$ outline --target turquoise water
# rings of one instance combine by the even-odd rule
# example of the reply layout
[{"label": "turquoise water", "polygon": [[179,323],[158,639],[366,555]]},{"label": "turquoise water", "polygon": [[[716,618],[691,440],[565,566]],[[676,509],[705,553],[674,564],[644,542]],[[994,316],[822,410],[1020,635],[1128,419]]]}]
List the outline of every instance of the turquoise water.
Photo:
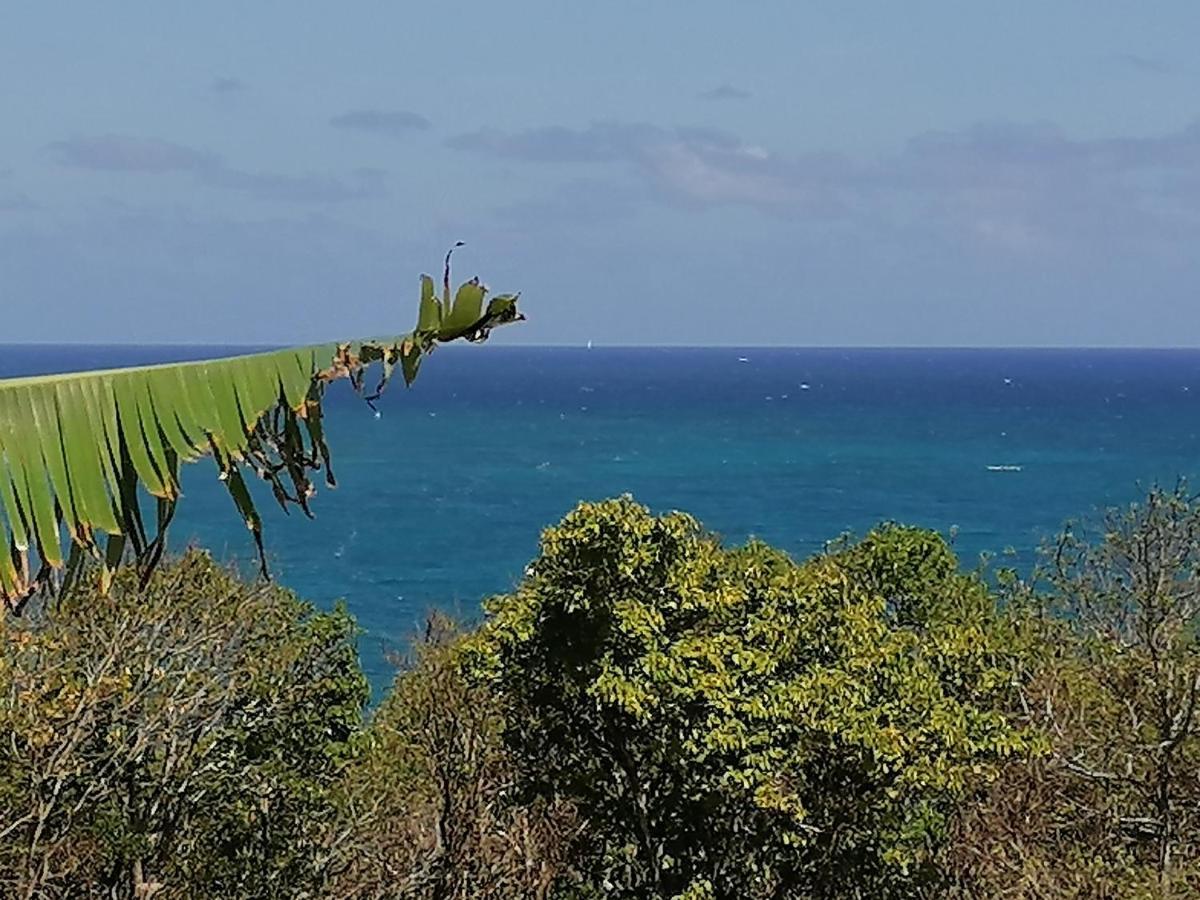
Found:
[{"label": "turquoise water", "polygon": [[[827,349],[582,349],[485,346],[443,349],[428,362],[416,386],[386,393],[378,418],[342,384],[332,393],[327,414],[339,487],[315,498],[316,521],[282,514],[267,496],[262,497],[267,545],[276,578],[322,606],[343,597],[365,628],[362,656],[377,691],[389,680],[385,651],[401,648],[431,607],[475,616],[481,597],[512,587],[536,549],[538,532],[581,500],[629,492],[655,509],[686,509],[732,542],[755,534],[802,557],[846,529],[861,531],[886,518],[957,532],[956,546],[969,564],[982,552],[1014,548],[1022,559],[1066,518],[1137,497],[1140,485],[1200,472],[1200,351],[841,350]],[[254,551],[208,462],[189,467],[174,546],[195,539],[229,557],[249,559]],[[221,354],[212,348],[54,348],[6,347],[0,375]]]}]

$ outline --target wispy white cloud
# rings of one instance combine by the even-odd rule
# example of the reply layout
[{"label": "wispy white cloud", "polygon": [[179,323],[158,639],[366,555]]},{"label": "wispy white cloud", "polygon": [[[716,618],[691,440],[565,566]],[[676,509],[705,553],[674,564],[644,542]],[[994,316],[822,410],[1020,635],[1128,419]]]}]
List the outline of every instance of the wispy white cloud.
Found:
[{"label": "wispy white cloud", "polygon": [[787,217],[924,229],[931,228],[1009,251],[1048,252],[1099,240],[1175,241],[1200,235],[1200,123],[1158,136],[1074,139],[1052,125],[993,124],[915,136],[897,153],[863,161],[838,152],[779,153],[719,130],[663,127],[642,123],[598,122],[584,128],[553,126],[511,133],[485,129],[452,137],[446,144],[457,149],[525,162],[582,165],[618,165],[642,182],[647,200],[702,206],[740,205]]},{"label": "wispy white cloud", "polygon": [[366,109],[347,112],[330,119],[330,124],[336,128],[366,132],[391,137],[403,137],[415,131],[429,130],[431,122],[423,116],[413,111]]},{"label": "wispy white cloud", "polygon": [[35,209],[36,205],[26,193],[13,187],[11,183],[13,174],[11,170],[5,169],[0,171],[0,212],[15,212]]},{"label": "wispy white cloud", "polygon": [[61,164],[73,167],[100,170],[157,173],[177,171],[199,171],[222,166],[220,156],[161,139],[109,134],[94,136],[79,136],[51,143],[48,148]]},{"label": "wispy white cloud", "polygon": [[7,190],[0,188],[0,212],[19,212],[36,209],[37,205],[25,192]]},{"label": "wispy white cloud", "polygon": [[713,101],[735,101],[748,99],[752,96],[750,92],[726,82],[699,93],[698,98]]},{"label": "wispy white cloud", "polygon": [[244,171],[223,166],[200,174],[200,180],[205,185],[248,193],[260,199],[302,203],[338,203],[350,200],[382,196],[386,194],[386,176],[380,169],[360,168],[345,177],[316,173],[297,175]]},{"label": "wispy white cloud", "polygon": [[96,136],[79,136],[49,144],[47,149],[62,165],[89,170],[149,174],[186,173],[202,186],[241,192],[261,199],[305,203],[333,203],[384,195],[384,175],[376,169],[359,170],[346,177],[320,173],[288,174],[249,171],[231,166],[219,155],[162,139],[109,134]]},{"label": "wispy white cloud", "polygon": [[1117,53],[1106,57],[1108,61],[1120,67],[1129,69],[1148,74],[1163,75],[1172,74],[1176,71],[1176,67],[1165,59],[1133,53]]},{"label": "wispy white cloud", "polygon": [[665,132],[654,125],[635,123],[597,122],[584,129],[575,129],[563,126],[548,126],[517,132],[507,132],[497,129],[483,129],[452,136],[445,143],[450,148],[517,160],[557,163],[585,163],[622,161],[636,155],[642,148],[661,140]]},{"label": "wispy white cloud", "polygon": [[555,126],[513,133],[485,129],[452,137],[446,143],[452,148],[517,160],[546,163],[626,163],[645,180],[661,200],[705,205],[731,203],[781,210],[790,208],[815,210],[828,206],[831,200],[825,180],[831,174],[840,180],[847,177],[848,162],[833,154],[815,154],[787,161],[758,146],[719,130],[704,128],[665,128],[643,123],[597,122],[581,130]]},{"label": "wispy white cloud", "polygon": [[[523,199],[503,205],[494,211],[498,221],[539,222],[559,222],[570,219],[587,228],[610,228],[616,223],[632,219],[643,206],[644,193],[635,186],[617,185],[600,179],[580,178],[561,184],[544,196]],[[464,222],[462,227],[468,227],[471,223]]]},{"label": "wispy white cloud", "polygon": [[248,85],[240,79],[233,77],[221,76],[213,79],[209,86],[209,90],[214,94],[222,96],[227,96],[242,93],[248,90]]}]

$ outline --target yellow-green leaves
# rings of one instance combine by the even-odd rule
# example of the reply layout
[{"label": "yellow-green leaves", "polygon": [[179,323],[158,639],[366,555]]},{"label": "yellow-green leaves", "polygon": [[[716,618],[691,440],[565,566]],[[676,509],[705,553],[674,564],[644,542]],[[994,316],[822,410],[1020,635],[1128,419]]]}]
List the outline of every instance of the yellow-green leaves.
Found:
[{"label": "yellow-green leaves", "polygon": [[[214,360],[6,380],[0,382],[0,599],[15,609],[40,588],[53,588],[67,559],[89,557],[110,567],[126,545],[147,576],[161,554],[166,528],[180,494],[178,465],[211,454],[238,513],[260,545],[261,521],[246,481],[245,471],[266,482],[280,506],[299,505],[307,514],[313,489],[309,475],[324,467],[328,483],[333,483],[321,412],[324,386],[345,377],[361,392],[367,367],[381,362],[382,375],[368,401],[378,398],[398,364],[408,385],[415,379],[422,359],[439,343],[460,337],[483,341],[495,326],[520,319],[512,296],[483,310],[484,287],[474,278],[459,289],[447,326],[430,277],[422,276],[417,330],[399,337],[302,347]],[[143,492],[157,500],[156,528],[147,529],[139,499]],[[96,538],[101,532],[117,539],[104,553]]]},{"label": "yellow-green leaves", "polygon": [[427,275],[421,275],[421,292],[417,331],[422,332],[436,333],[440,328],[443,316],[441,303],[435,298],[435,288],[432,278]]},{"label": "yellow-green leaves", "polygon": [[476,279],[463,284],[456,293],[449,314],[443,321],[441,334],[454,335],[469,327],[481,318],[483,310],[483,301],[486,290]]},{"label": "yellow-green leaves", "polygon": [[133,847],[149,880],[173,884],[192,897],[258,897],[339,896],[327,889],[328,833],[339,810],[346,766],[364,738],[362,712],[369,690],[358,660],[353,620],[341,609],[319,613],[283,589],[246,583],[201,552],[193,550],[165,566],[144,586],[131,570],[119,573],[108,601],[83,586],[25,617],[0,619],[0,897],[82,897],[118,894],[130,883],[127,860]]},{"label": "yellow-green leaves", "polygon": [[[421,295],[417,326],[412,338],[419,344],[431,343],[435,340],[445,342],[461,338],[473,342],[486,340],[492,328],[525,318],[517,311],[518,294],[505,294],[496,296],[483,308],[488,289],[477,277],[462,284],[452,297],[450,287],[450,263],[454,250],[463,245],[459,242],[446,254],[443,276],[443,294],[439,300],[435,295],[435,287],[432,278],[426,275],[421,276]],[[410,367],[415,375],[417,361],[409,362],[406,354],[405,365],[406,377]]]},{"label": "yellow-green leaves", "polygon": [[1031,736],[1011,724],[1004,713],[1013,696],[1006,638],[993,599],[978,578],[960,574],[951,549],[934,533],[890,526],[802,564],[759,542],[728,550],[685,514],[654,515],[628,498],[580,505],[542,537],[540,553],[515,593],[489,601],[486,624],[466,642],[467,662],[496,686],[505,702],[508,739],[535,786],[553,784],[599,827],[605,853],[637,857],[605,874],[632,896],[670,896],[700,882],[714,885],[719,896],[775,896],[769,886],[784,878],[796,895],[838,895],[839,878],[854,877],[845,895],[912,895],[969,777],[985,779],[1004,757],[1034,747]]}]

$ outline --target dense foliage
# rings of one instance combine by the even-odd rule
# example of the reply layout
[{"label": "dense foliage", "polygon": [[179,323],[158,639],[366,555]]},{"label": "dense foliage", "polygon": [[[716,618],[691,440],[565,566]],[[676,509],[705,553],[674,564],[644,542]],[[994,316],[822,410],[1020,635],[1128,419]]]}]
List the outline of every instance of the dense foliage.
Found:
[{"label": "dense foliage", "polygon": [[965,573],[947,542],[931,532],[889,524],[800,563],[758,542],[728,549],[685,514],[654,515],[627,498],[581,505],[543,535],[540,552],[512,593],[488,600],[483,623],[465,631],[435,615],[402,664],[392,690],[368,717],[352,622],[343,611],[317,612],[279,588],[244,582],[196,551],[160,569],[144,588],[130,570],[104,598],[89,583],[0,627],[0,895],[36,897],[590,898],[1185,898],[1200,894],[1200,729],[1196,709],[1200,694],[1200,506],[1181,488],[1064,533],[1027,577]]},{"label": "dense foliage", "polygon": [[1143,503],[1107,512],[1099,521],[1070,527],[1043,553],[1043,564],[1029,581],[1012,583],[1009,600],[1022,635],[1022,697],[1017,713],[1048,737],[1054,752],[1034,765],[1008,765],[984,801],[964,811],[954,850],[972,896],[1037,897],[1200,897],[1200,637],[1200,506],[1182,485],[1174,491],[1153,490]]},{"label": "dense foliage", "polygon": [[568,802],[558,797],[526,804],[514,802],[516,775],[514,761],[501,742],[501,710],[495,693],[465,677],[458,663],[458,633],[449,621],[435,615],[390,693],[372,717],[369,744],[346,776],[344,815],[353,824],[354,838],[331,892],[338,897],[390,897],[469,898],[546,897],[563,878],[585,825]]},{"label": "dense foliage", "polygon": [[325,824],[333,812],[333,789],[361,727],[367,687],[353,642],[355,627],[343,610],[319,614],[278,587],[248,584],[193,551],[138,589],[133,571],[123,572],[107,600],[80,590],[64,598],[58,608],[38,610],[24,620],[0,617],[0,895],[23,897],[146,897],[164,890],[171,897],[294,896],[296,886],[310,884],[330,851]]},{"label": "dense foliage", "polygon": [[610,895],[712,897],[906,896],[937,879],[935,855],[969,780],[1035,743],[1003,713],[1013,689],[1003,624],[980,580],[960,574],[951,550],[933,533],[885,527],[861,542],[799,564],[759,542],[728,551],[683,513],[656,517],[628,499],[582,505],[543,537],[541,554],[516,592],[488,603],[489,620],[469,645],[480,667],[491,672],[504,709],[505,740],[522,767],[523,785],[537,797],[568,796],[591,825],[591,863]]}]

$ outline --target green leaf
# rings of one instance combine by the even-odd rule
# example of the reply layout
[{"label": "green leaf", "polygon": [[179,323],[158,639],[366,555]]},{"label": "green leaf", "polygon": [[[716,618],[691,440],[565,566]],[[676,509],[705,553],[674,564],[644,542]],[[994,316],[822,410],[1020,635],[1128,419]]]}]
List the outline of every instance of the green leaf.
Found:
[{"label": "green leaf", "polygon": [[[149,573],[162,550],[162,540],[147,540],[139,501],[146,493],[159,498],[159,525],[169,522],[178,493],[177,465],[212,454],[223,471],[229,491],[261,548],[261,521],[237,464],[243,459],[268,481],[281,504],[298,503],[308,512],[309,473],[323,467],[329,484],[334,483],[321,406],[326,384],[345,377],[361,390],[368,365],[382,363],[381,391],[398,363],[407,383],[412,384],[424,355],[438,342],[463,337],[477,338],[485,290],[475,280],[460,287],[450,317],[434,295],[434,281],[423,275],[417,330],[410,335],[345,343],[328,343],[211,360],[0,380],[0,599],[15,607],[34,589],[55,590],[55,575],[44,569],[32,585],[27,582],[31,549],[54,571],[64,565],[61,527],[65,523],[74,546],[97,555],[96,532],[107,533],[115,565],[127,543],[136,562]],[[488,321],[487,328],[518,318],[514,306]],[[443,327],[443,318],[459,323],[457,331]]]},{"label": "green leaf", "polygon": [[[62,419],[62,431],[65,467],[71,474],[71,483],[80,520],[83,524],[111,533],[119,531],[101,462],[101,453],[107,453],[107,446],[100,447],[89,432],[88,421],[79,417],[67,416]],[[77,406],[87,408],[83,388],[76,382],[64,381],[54,385],[58,395],[57,403],[63,410]]]},{"label": "green leaf", "polygon": [[427,275],[421,275],[421,291],[417,331],[436,333],[442,323],[442,307],[435,295],[435,286],[432,278]]},{"label": "green leaf", "polygon": [[46,466],[41,454],[41,446],[36,433],[37,421],[33,398],[36,385],[18,395],[0,393],[0,415],[9,420],[23,420],[26,427],[8,430],[3,441],[14,478],[18,500],[25,513],[25,521],[36,542],[39,555],[43,562],[59,568],[63,563],[54,501],[49,487]]},{"label": "green leaf", "polygon": [[482,318],[483,305],[486,289],[476,279],[462,284],[456,293],[450,314],[443,323],[440,335],[443,339],[452,339],[459,336]]}]

